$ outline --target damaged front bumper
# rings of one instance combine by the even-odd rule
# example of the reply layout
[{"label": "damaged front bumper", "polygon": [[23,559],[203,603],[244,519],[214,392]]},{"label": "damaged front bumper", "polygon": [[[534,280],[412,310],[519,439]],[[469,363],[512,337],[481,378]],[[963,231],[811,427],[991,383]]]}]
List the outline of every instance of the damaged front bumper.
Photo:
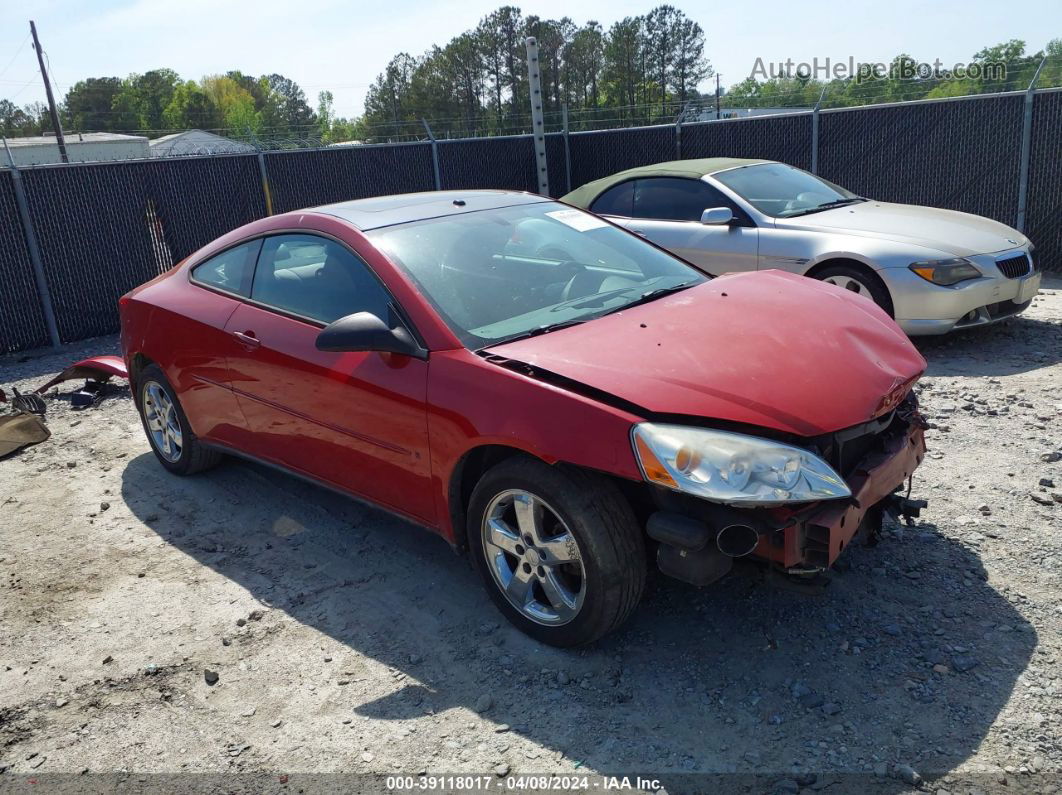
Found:
[{"label": "damaged front bumper", "polygon": [[923,425],[916,417],[898,431],[880,437],[880,443],[856,462],[845,475],[853,497],[782,512],[733,508],[663,493],[657,494],[657,511],[650,516],[646,531],[658,543],[657,562],[661,572],[696,585],[705,585],[722,577],[731,569],[734,557],[749,556],[765,560],[788,572],[805,574],[823,570],[832,565],[862,526],[876,533],[884,509],[916,515],[921,504],[893,494],[907,481],[926,455]]}]

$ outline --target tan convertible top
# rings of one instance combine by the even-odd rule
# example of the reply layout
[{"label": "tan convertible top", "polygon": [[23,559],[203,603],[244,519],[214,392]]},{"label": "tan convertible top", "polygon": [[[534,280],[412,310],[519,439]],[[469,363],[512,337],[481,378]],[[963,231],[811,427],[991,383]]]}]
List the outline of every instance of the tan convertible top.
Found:
[{"label": "tan convertible top", "polygon": [[774,162],[765,160],[717,157],[664,162],[628,169],[588,183],[562,197],[562,201],[586,209],[604,191],[617,184],[637,177],[678,177],[697,178],[727,169],[761,163]]}]

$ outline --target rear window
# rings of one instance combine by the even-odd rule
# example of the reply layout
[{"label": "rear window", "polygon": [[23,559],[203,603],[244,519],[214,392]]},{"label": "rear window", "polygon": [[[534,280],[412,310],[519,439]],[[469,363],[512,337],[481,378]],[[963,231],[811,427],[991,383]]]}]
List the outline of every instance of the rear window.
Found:
[{"label": "rear window", "polygon": [[227,292],[247,297],[250,291],[250,279],[254,264],[254,259],[261,242],[256,240],[229,249],[195,266],[192,271],[192,278],[195,282]]}]

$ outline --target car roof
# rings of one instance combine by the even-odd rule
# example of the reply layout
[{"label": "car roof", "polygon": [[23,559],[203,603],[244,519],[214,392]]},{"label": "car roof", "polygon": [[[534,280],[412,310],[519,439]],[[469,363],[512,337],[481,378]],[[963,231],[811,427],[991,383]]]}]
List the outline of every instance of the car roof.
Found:
[{"label": "car roof", "polygon": [[450,190],[381,196],[349,201],[309,208],[304,211],[332,215],[347,221],[362,231],[427,219],[497,208],[552,201],[548,198],[524,192],[497,190]]},{"label": "car roof", "polygon": [[668,177],[698,178],[724,170],[754,164],[775,162],[769,160],[718,157],[662,162],[628,169],[588,183],[564,196],[561,200],[579,207],[586,208],[602,193],[610,187],[633,178]]}]

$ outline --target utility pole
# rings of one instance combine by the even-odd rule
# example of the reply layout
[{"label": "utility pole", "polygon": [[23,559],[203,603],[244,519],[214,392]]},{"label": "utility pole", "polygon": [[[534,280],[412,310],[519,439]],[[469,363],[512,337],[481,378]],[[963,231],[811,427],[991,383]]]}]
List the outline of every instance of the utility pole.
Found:
[{"label": "utility pole", "polygon": [[539,193],[544,196],[549,196],[549,186],[544,124],[543,104],[541,88],[539,57],[539,47],[537,41],[534,37],[527,37],[525,43],[528,69],[530,102],[532,114],[532,124],[533,140],[536,160],[537,180]]},{"label": "utility pole", "polygon": [[69,162],[64,138],[48,74],[45,67],[43,52],[39,42],[35,23],[31,20],[30,25],[34,46],[36,52],[49,106],[51,119],[57,142],[61,159],[64,164]]},{"label": "utility pole", "polygon": [[717,71],[716,76],[716,92],[715,96],[716,112],[716,119],[718,120],[721,116],[721,102],[720,75]]}]

